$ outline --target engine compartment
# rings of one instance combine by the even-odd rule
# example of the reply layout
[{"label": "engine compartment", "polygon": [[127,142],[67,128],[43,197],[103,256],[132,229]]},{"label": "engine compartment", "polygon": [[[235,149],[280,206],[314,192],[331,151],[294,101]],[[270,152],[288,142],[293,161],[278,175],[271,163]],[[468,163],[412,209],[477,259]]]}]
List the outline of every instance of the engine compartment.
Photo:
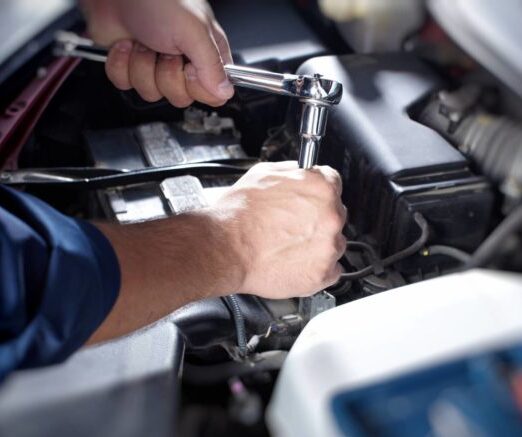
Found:
[{"label": "engine compartment", "polygon": [[[463,149],[463,121],[486,114],[509,120],[519,136],[521,113],[510,92],[476,65],[464,72],[424,56],[422,43],[407,52],[364,55],[351,52],[326,22],[319,26],[310,10],[295,8],[292,2],[271,1],[269,6],[238,7],[238,1],[222,1],[215,11],[230,37],[236,62],[281,72],[318,73],[343,83],[346,90],[341,104],[331,112],[319,163],[332,166],[343,176],[343,201],[351,213],[345,233],[350,242],[342,263],[347,273],[342,281],[314,298],[273,301],[250,296],[205,300],[177,310],[161,323],[176,325],[185,349],[176,353],[176,373],[182,368],[180,389],[176,381],[168,381],[180,395],[180,435],[246,435],[267,435],[262,415],[283,358],[309,320],[326,309],[395,288],[458,271],[472,263],[474,254],[501,221],[520,204],[517,176],[492,177],[482,158]],[[165,101],[147,105],[133,92],[117,92],[107,80],[102,66],[83,61],[75,67],[59,88],[26,141],[18,160],[18,170],[65,177],[60,179],[13,182],[67,214],[91,220],[108,220],[126,224],[162,218],[210,205],[252,165],[259,161],[296,159],[298,153],[297,124],[299,112],[295,101],[238,88],[235,98],[222,108],[214,109],[196,105],[186,110],[173,108]],[[481,266],[522,272],[520,236],[512,233]],[[274,32],[259,42],[259,29],[268,21],[274,23]],[[508,161],[520,158],[519,147],[505,152]],[[471,101],[466,93],[455,92],[472,84],[476,90]],[[139,384],[131,377],[118,383],[139,389]],[[66,177],[81,178],[81,183],[67,184]],[[499,139],[498,154],[509,148]],[[254,24],[247,32],[241,24],[244,20]],[[241,348],[241,337],[247,344],[246,357]]]}]

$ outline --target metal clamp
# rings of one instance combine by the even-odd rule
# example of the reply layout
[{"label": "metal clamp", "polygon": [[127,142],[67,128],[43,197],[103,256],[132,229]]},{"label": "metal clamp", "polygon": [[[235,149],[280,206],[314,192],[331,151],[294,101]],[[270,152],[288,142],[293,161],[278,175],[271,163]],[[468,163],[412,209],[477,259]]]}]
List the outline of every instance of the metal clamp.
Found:
[{"label": "metal clamp", "polygon": [[[342,85],[338,82],[326,79],[319,75],[303,75],[283,74],[236,65],[228,64],[224,68],[232,84],[238,86],[299,99],[303,105],[299,132],[300,138],[300,149],[299,164],[300,168],[309,169],[316,165],[321,140],[325,133],[329,107],[337,104],[341,101],[343,90]],[[54,53],[58,56],[77,57],[93,61],[106,62],[108,53],[106,48],[98,46],[92,41],[69,32],[58,32],[56,36]]]}]

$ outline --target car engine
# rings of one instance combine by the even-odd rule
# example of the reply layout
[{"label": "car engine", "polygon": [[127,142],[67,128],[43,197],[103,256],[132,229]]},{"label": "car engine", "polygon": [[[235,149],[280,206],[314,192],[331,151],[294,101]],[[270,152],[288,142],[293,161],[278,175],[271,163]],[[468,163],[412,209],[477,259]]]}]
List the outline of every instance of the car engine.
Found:
[{"label": "car engine", "polygon": [[[330,112],[318,162],[336,168],[343,180],[343,202],[349,209],[348,248],[341,262],[345,271],[340,282],[312,297],[277,301],[239,295],[191,303],[149,328],[110,343],[81,350],[66,363],[47,369],[15,373],[0,389],[0,434],[21,436],[40,435],[157,436],[374,435],[369,425],[360,432],[333,430],[288,431],[308,413],[307,406],[294,415],[278,413],[300,396],[313,397],[313,391],[295,389],[309,378],[319,380],[338,356],[318,353],[311,358],[303,352],[302,360],[318,358],[316,367],[300,368],[298,358],[283,371],[285,380],[276,381],[298,338],[297,350],[304,350],[301,333],[335,319],[326,341],[368,342],[378,348],[397,321],[393,319],[376,334],[354,323],[344,326],[340,308],[357,308],[371,319],[373,310],[362,306],[405,288],[434,284],[432,294],[473,283],[475,277],[453,283],[449,278],[475,271],[507,274],[522,292],[522,45],[520,4],[511,0],[495,6],[485,1],[403,0],[395,2],[362,0],[220,0],[211,3],[229,38],[236,64],[278,72],[321,76],[344,84],[343,99]],[[145,103],[134,91],[119,92],[108,82],[102,64],[53,55],[55,31],[66,30],[82,34],[85,26],[74,4],[60,1],[55,12],[18,50],[0,58],[0,108],[6,109],[0,119],[0,181],[34,194],[70,216],[128,224],[159,219],[211,205],[249,168],[260,161],[297,160],[299,153],[300,104],[297,100],[238,87],[234,98],[221,109],[196,104],[182,111],[165,102]],[[451,331],[459,326],[444,324],[444,313],[456,312],[448,292],[447,301],[433,302],[441,307],[440,322],[429,329]],[[425,320],[426,337],[430,318],[411,309],[407,317]],[[463,319],[474,298],[457,310]],[[412,296],[408,301],[423,307],[422,300]],[[353,398],[337,398],[341,408]],[[372,421],[374,416],[353,415]]]}]

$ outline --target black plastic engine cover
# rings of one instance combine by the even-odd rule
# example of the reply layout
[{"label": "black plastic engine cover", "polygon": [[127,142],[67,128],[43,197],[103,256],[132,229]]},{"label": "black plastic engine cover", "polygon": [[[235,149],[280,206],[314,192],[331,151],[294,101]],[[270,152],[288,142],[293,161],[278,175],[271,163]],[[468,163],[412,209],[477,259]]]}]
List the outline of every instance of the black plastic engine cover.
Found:
[{"label": "black plastic engine cover", "polygon": [[301,16],[290,0],[217,0],[211,2],[217,19],[226,32],[236,63],[243,65],[249,65],[284,72],[293,72],[303,62],[307,59],[329,53],[328,49],[318,36],[316,30],[310,27]]},{"label": "black plastic engine cover", "polygon": [[374,56],[349,55],[342,57],[323,57],[311,59],[300,68],[299,73],[319,73],[343,83],[345,91],[341,104],[331,110],[320,159],[321,163],[330,164],[342,174],[344,186],[343,198],[350,211],[350,221],[358,234],[364,234],[379,244],[385,256],[403,248],[418,236],[418,230],[412,218],[412,211],[420,211],[431,225],[431,242],[455,246],[470,251],[479,244],[487,230],[493,202],[493,195],[488,182],[483,178],[472,173],[465,157],[434,131],[412,120],[407,112],[442,85],[438,77],[423,63],[406,53]]}]

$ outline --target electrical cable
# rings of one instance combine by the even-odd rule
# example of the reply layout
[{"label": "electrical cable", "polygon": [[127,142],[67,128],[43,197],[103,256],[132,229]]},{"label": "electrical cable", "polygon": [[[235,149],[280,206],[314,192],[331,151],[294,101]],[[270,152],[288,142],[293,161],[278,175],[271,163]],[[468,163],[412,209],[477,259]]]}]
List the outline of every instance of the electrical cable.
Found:
[{"label": "electrical cable", "polygon": [[236,332],[237,340],[237,344],[240,356],[243,358],[248,355],[248,343],[246,331],[246,326],[244,317],[240,306],[239,301],[236,295],[229,295],[222,298],[229,309],[232,315],[234,321]]},{"label": "electrical cable", "polygon": [[0,182],[5,185],[18,186],[35,186],[51,188],[92,189],[102,189],[153,182],[160,182],[167,178],[189,175],[198,176],[242,174],[254,165],[260,161],[252,159],[234,159],[220,160],[196,163],[180,164],[163,167],[149,167],[135,170],[105,169],[89,167],[83,168],[73,168],[20,169],[22,170],[0,172]]},{"label": "electrical cable", "polygon": [[511,212],[486,239],[473,254],[470,260],[466,263],[465,268],[469,269],[483,267],[487,266],[492,260],[492,259],[497,253],[501,245],[505,244],[508,237],[514,233],[522,230],[522,205],[520,205]]},{"label": "electrical cable", "polygon": [[[381,266],[386,267],[404,259],[418,252],[423,248],[429,237],[429,227],[427,222],[423,216],[420,213],[416,212],[413,217],[416,223],[419,227],[421,231],[421,234],[417,240],[408,247],[380,261]],[[341,279],[346,280],[352,280],[361,279],[367,276],[374,274],[376,266],[371,265],[357,271],[341,274]]]},{"label": "electrical cable", "polygon": [[435,245],[427,247],[422,254],[425,256],[438,255],[442,255],[450,257],[459,261],[465,264],[471,260],[471,255],[459,249],[450,246],[440,245]]}]

